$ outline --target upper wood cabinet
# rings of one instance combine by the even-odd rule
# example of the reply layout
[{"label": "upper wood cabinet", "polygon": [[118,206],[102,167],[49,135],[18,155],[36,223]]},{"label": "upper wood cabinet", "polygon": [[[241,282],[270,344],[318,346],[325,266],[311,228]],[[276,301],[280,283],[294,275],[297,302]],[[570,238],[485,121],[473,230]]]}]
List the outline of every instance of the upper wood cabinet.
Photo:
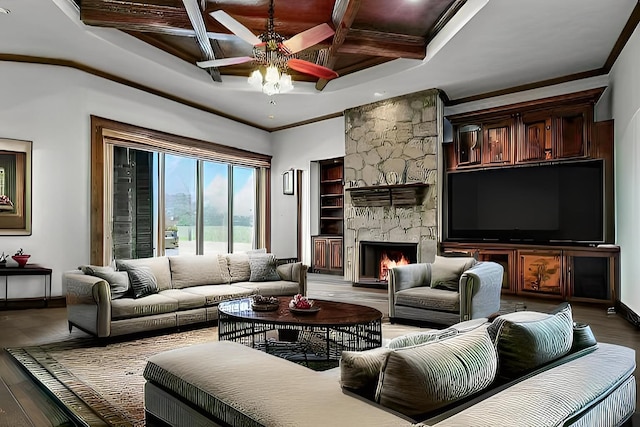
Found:
[{"label": "upper wood cabinet", "polygon": [[496,166],[512,164],[576,158],[597,157],[594,152],[590,154],[593,122],[593,108],[605,88],[591,90],[549,98],[456,115],[448,117],[454,128],[454,147],[448,151],[447,168],[452,169],[485,166]]},{"label": "upper wood cabinet", "polygon": [[496,165],[513,163],[514,120],[511,118],[495,121],[494,122],[484,123],[482,127],[483,133],[483,164],[492,164]]}]

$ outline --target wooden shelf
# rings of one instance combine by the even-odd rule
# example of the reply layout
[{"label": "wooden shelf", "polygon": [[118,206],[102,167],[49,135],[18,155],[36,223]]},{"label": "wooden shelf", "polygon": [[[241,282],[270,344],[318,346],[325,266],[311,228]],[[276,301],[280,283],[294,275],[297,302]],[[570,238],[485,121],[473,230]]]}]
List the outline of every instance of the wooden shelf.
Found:
[{"label": "wooden shelf", "polygon": [[423,183],[414,183],[412,184],[378,186],[358,187],[345,189],[350,193],[352,204],[357,207],[370,206],[374,207],[395,206],[415,206],[421,204],[428,185]]}]

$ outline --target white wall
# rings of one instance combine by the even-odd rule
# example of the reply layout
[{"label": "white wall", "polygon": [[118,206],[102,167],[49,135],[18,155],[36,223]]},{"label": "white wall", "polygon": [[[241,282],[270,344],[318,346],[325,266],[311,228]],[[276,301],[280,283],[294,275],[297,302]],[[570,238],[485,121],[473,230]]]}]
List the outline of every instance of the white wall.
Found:
[{"label": "white wall", "polygon": [[341,157],[345,155],[344,117],[338,117],[319,122],[272,133],[272,207],[272,252],[279,258],[296,257],[297,241],[297,197],[282,194],[282,173],[292,168],[303,171],[302,214],[303,222],[303,252],[300,259],[307,265],[311,265],[311,258],[310,247],[311,243],[310,208],[310,169],[312,161]]},{"label": "white wall", "polygon": [[616,242],[621,248],[621,291],[620,300],[637,314],[640,313],[640,303],[639,280],[637,264],[640,253],[640,173],[638,169],[640,165],[640,80],[640,31],[637,26],[635,31],[616,62],[610,74],[612,93],[612,108],[614,120],[614,145],[616,201]]},{"label": "white wall", "polygon": [[[197,110],[69,68],[54,66],[0,62],[0,79],[2,91],[0,98],[0,137],[33,141],[32,171],[32,236],[0,236],[0,250],[13,254],[19,248],[32,255],[30,261],[53,269],[52,284],[52,296],[63,295],[61,273],[89,262],[90,202],[90,114],[162,131],[270,154],[270,135],[266,132]],[[42,293],[42,278],[10,278],[9,298],[28,298]],[[0,298],[4,298],[4,287],[0,287]]]}]

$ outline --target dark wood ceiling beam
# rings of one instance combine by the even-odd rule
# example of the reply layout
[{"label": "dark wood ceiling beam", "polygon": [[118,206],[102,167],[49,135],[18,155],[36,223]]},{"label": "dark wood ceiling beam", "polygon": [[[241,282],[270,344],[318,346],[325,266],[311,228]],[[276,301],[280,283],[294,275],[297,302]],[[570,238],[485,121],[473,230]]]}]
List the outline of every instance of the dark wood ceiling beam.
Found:
[{"label": "dark wood ceiling beam", "polygon": [[345,75],[350,73],[355,72],[372,67],[378,65],[382,64],[391,60],[391,58],[381,57],[374,57],[346,66],[345,66],[335,70],[337,72],[341,75]]},{"label": "dark wood ceiling beam", "polygon": [[153,46],[179,58],[187,62],[192,63],[197,59],[193,58],[192,54],[163,41],[157,37],[155,37],[146,32],[138,32],[128,31],[129,34]]},{"label": "dark wood ceiling beam", "polygon": [[[335,32],[332,45],[329,49],[328,58],[324,66],[333,69],[337,59],[337,55],[340,48],[344,43],[350,30],[361,4],[361,0],[336,0],[332,15],[332,22],[334,26]],[[322,91],[328,82],[326,79],[319,79],[316,85],[316,90]]]},{"label": "dark wood ceiling beam", "polygon": [[88,25],[108,27],[134,31],[147,31],[162,33],[171,33],[172,29],[181,30],[192,29],[187,13],[180,2],[173,5],[155,5],[130,1],[88,0],[82,0],[80,17],[83,22]]},{"label": "dark wood ceiling beam", "polygon": [[424,59],[426,55],[426,42],[423,37],[356,29],[351,29],[347,38],[339,48],[338,52],[342,54],[359,54],[392,58]]}]

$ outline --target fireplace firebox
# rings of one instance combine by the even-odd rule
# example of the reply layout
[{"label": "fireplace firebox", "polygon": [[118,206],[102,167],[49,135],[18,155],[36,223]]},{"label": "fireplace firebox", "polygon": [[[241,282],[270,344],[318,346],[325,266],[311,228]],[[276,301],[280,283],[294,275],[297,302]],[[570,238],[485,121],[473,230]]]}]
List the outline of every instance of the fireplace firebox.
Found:
[{"label": "fireplace firebox", "polygon": [[364,241],[360,243],[359,266],[359,276],[355,286],[382,288],[387,288],[388,280],[389,269],[399,265],[409,264],[417,262],[417,243],[399,242],[384,242]]}]

